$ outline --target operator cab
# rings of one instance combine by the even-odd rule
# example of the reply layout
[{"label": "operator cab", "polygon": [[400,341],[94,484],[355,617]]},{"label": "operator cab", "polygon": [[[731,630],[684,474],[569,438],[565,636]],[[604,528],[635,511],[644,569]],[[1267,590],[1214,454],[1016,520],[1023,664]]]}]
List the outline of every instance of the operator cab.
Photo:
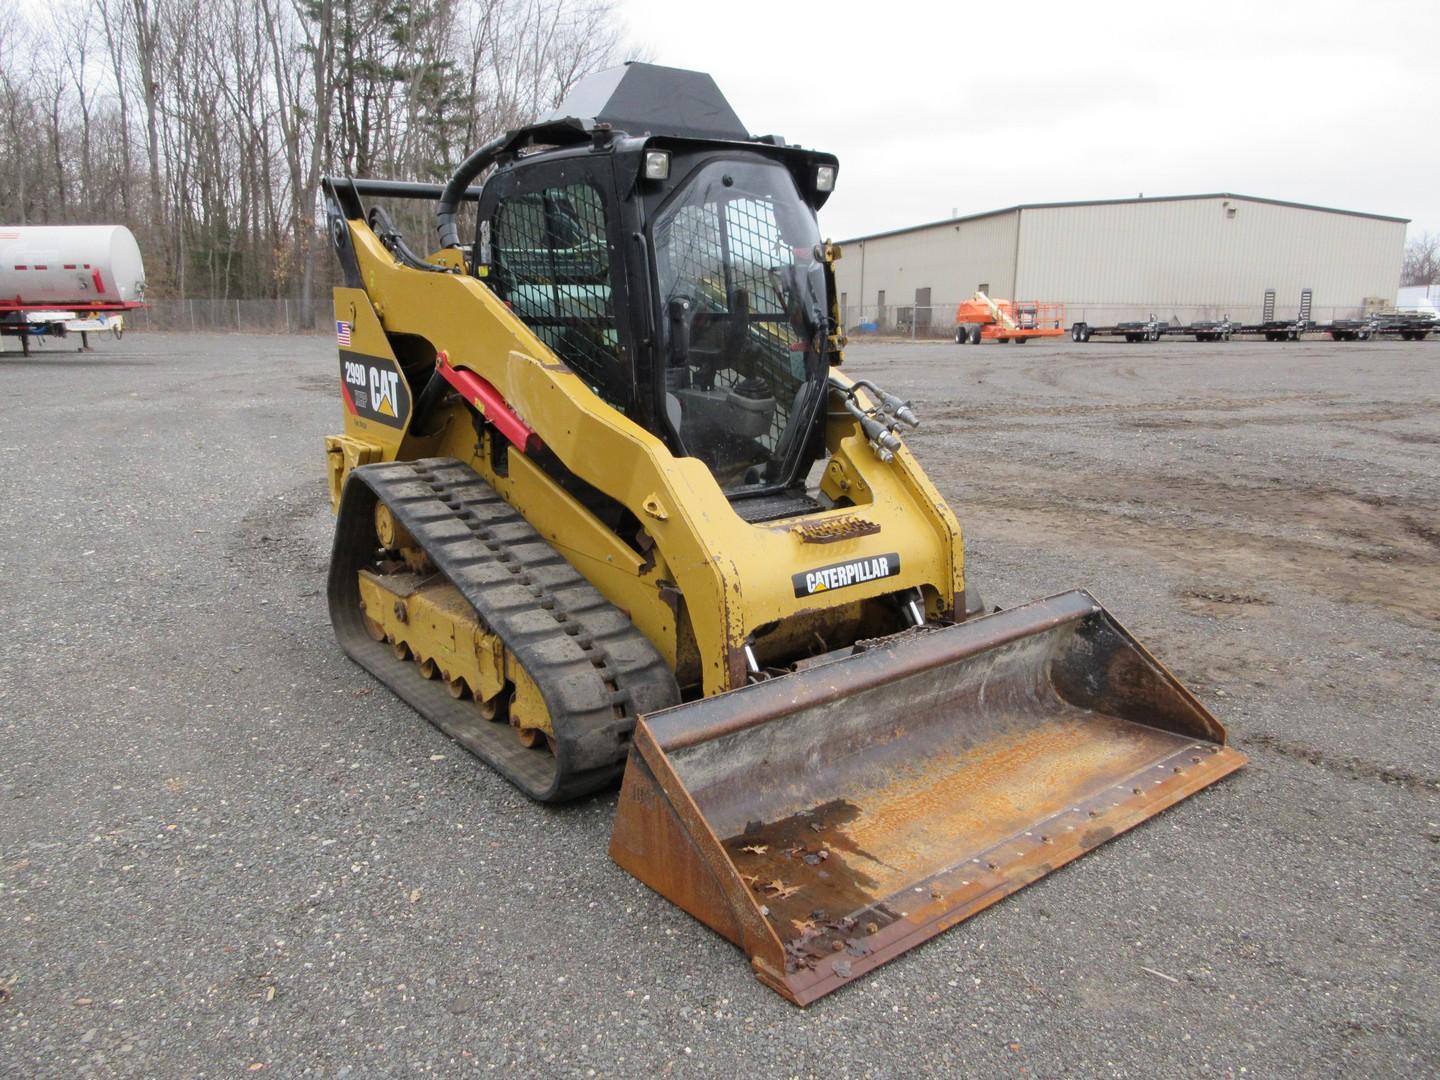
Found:
[{"label": "operator cab", "polygon": [[[665,441],[675,454],[700,459],[743,514],[740,499],[793,491],[821,452],[828,370],[838,346],[833,280],[815,216],[834,186],[835,157],[786,145],[777,137],[750,138],[708,74],[631,63],[584,79],[551,117],[472,154],[445,191],[462,193],[483,169],[495,165],[479,194],[475,239],[466,263],[601,398]],[[437,208],[442,244],[459,246],[453,221],[457,198]]]}]

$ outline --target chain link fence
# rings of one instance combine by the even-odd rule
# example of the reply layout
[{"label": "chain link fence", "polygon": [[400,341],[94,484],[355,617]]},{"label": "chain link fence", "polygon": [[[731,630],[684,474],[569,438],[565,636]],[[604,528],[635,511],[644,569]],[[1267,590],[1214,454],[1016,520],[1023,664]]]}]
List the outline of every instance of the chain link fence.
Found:
[{"label": "chain link fence", "polygon": [[[135,331],[275,333],[330,333],[333,329],[328,295],[313,302],[313,325],[305,326],[299,301],[284,299],[209,299],[159,300],[126,315],[127,325]],[[958,301],[917,305],[846,305],[842,321],[851,339],[874,337],[940,340],[954,337]],[[1228,318],[1235,323],[1256,324],[1262,321],[1262,304],[1229,306],[1196,306],[1064,304],[1062,317],[1050,320],[1067,328],[1081,320],[1093,326],[1106,326],[1128,321],[1145,321],[1152,317],[1173,325]],[[1310,317],[1316,323],[1363,317],[1367,311],[1360,305],[1315,306]],[[1276,304],[1275,318],[1294,318],[1297,304]]]},{"label": "chain link fence", "polygon": [[329,294],[316,299],[312,306],[312,326],[305,327],[300,303],[296,300],[280,299],[210,299],[156,300],[126,315],[127,327],[135,331],[272,333],[277,334],[314,332],[325,333],[334,332]]},{"label": "chain link fence", "polygon": [[[862,340],[868,336],[922,340],[954,339],[957,302],[924,305],[846,305],[842,321],[851,340]],[[1201,321],[1217,321],[1227,318],[1233,323],[1252,325],[1262,322],[1263,306],[1259,303],[1250,305],[1218,306],[1194,305],[1190,306],[1069,304],[1063,306],[1063,316],[1045,321],[1040,325],[1060,325],[1065,329],[1082,320],[1092,326],[1108,326],[1131,321],[1146,321],[1151,318],[1174,325],[1183,325]],[[1368,312],[1362,305],[1334,306],[1313,305],[1310,317],[1312,322],[1325,323],[1337,319],[1363,318]],[[1276,304],[1274,317],[1279,320],[1297,317],[1297,303]]]}]

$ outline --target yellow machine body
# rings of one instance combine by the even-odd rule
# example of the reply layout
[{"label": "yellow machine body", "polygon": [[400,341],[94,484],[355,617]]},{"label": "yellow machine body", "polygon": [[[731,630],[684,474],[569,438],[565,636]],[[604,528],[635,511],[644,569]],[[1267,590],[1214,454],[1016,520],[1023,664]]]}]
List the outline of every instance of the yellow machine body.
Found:
[{"label": "yellow machine body", "polygon": [[[473,371],[501,390],[508,404],[570,471],[630,509],[654,540],[654,558],[648,561],[614,535],[548,474],[523,455],[511,453],[503,477],[491,465],[493,432],[475,432],[472,403],[455,398],[434,435],[410,437],[404,415],[396,426],[346,410],[344,433],[326,439],[332,500],[336,505],[348,471],[361,464],[442,456],[465,461],[549,540],[606,598],[626,612],[671,664],[712,694],[747,684],[746,640],[758,628],[779,624],[751,647],[760,663],[837,624],[859,620],[867,598],[921,586],[931,615],[950,614],[965,595],[960,525],[907,448],[883,464],[871,452],[855,420],[839,409],[832,411],[821,489],[854,505],[803,518],[750,525],[738,516],[711,473],[697,459],[674,457],[663,443],[603,401],[477,278],[423,273],[397,264],[368,227],[352,222],[352,241],[364,271],[366,287],[335,289],[335,321],[350,324],[350,348],[341,347],[342,365],[356,365],[377,388],[404,377],[387,334],[423,336],[458,369]],[[792,576],[824,566],[898,553],[900,574],[797,599]],[[829,541],[824,526],[857,520],[880,528],[856,539]]]},{"label": "yellow machine body", "polygon": [[[814,215],[835,182],[835,158],[746,134],[706,76],[636,64],[580,89],[572,116],[507,135],[474,152],[443,190],[386,181],[327,180],[331,234],[345,277],[333,296],[345,429],[325,440],[331,499],[338,517],[330,574],[331,615],[345,651],[433,722],[538,800],[574,798],[623,780],[610,855],[637,878],[743,948],[761,981],[803,1006],[1241,767],[1220,723],[1093,598],[1079,590],[987,616],[966,579],[960,524],[900,437],[910,405],[840,370],[844,342],[831,267],[839,249],[818,241]],[[771,488],[743,455],[740,493],[729,463],[688,451],[685,411],[721,403],[739,418],[726,446],[790,436],[743,426],[792,374],[800,384],[788,416],[809,418]],[[629,80],[661,102],[710,102],[703,130],[630,138],[638,93],[606,97]],[[434,198],[441,251],[418,257],[363,195]],[[681,223],[749,229],[750,255],[694,230],[687,242],[725,260],[673,287]],[[529,285],[497,280],[496,236],[510,212],[543,215],[546,229],[510,257],[525,264]],[[649,399],[605,391],[569,333],[624,359]],[[455,214],[464,198],[479,202],[475,242],[461,244]],[[574,330],[573,311],[599,303],[614,309]],[[696,121],[658,110],[643,129]],[[606,205],[614,215],[586,227],[582,211]]]}]

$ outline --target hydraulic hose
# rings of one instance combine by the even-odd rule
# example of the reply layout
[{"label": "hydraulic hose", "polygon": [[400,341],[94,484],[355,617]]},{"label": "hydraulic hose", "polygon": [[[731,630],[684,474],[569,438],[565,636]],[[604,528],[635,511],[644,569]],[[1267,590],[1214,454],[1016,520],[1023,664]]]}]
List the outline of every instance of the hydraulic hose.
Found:
[{"label": "hydraulic hose", "polygon": [[472,181],[497,158],[512,137],[507,134],[497,137],[484,144],[473,152],[461,163],[444,188],[436,205],[435,214],[436,227],[441,248],[452,248],[461,246],[456,216],[460,204]]}]

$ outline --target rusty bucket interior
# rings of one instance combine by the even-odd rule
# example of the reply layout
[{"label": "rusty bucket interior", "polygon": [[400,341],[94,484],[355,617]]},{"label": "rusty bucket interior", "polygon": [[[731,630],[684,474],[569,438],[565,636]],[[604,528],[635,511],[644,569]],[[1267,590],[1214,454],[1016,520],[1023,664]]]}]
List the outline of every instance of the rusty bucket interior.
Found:
[{"label": "rusty bucket interior", "polygon": [[746,950],[760,979],[797,1004],[806,1005],[1242,766],[1245,756],[1226,746],[1222,725],[1087,593],[1075,591],[948,628],[903,635],[853,656],[644,717],[637,726],[611,843],[611,855],[623,868]]}]

